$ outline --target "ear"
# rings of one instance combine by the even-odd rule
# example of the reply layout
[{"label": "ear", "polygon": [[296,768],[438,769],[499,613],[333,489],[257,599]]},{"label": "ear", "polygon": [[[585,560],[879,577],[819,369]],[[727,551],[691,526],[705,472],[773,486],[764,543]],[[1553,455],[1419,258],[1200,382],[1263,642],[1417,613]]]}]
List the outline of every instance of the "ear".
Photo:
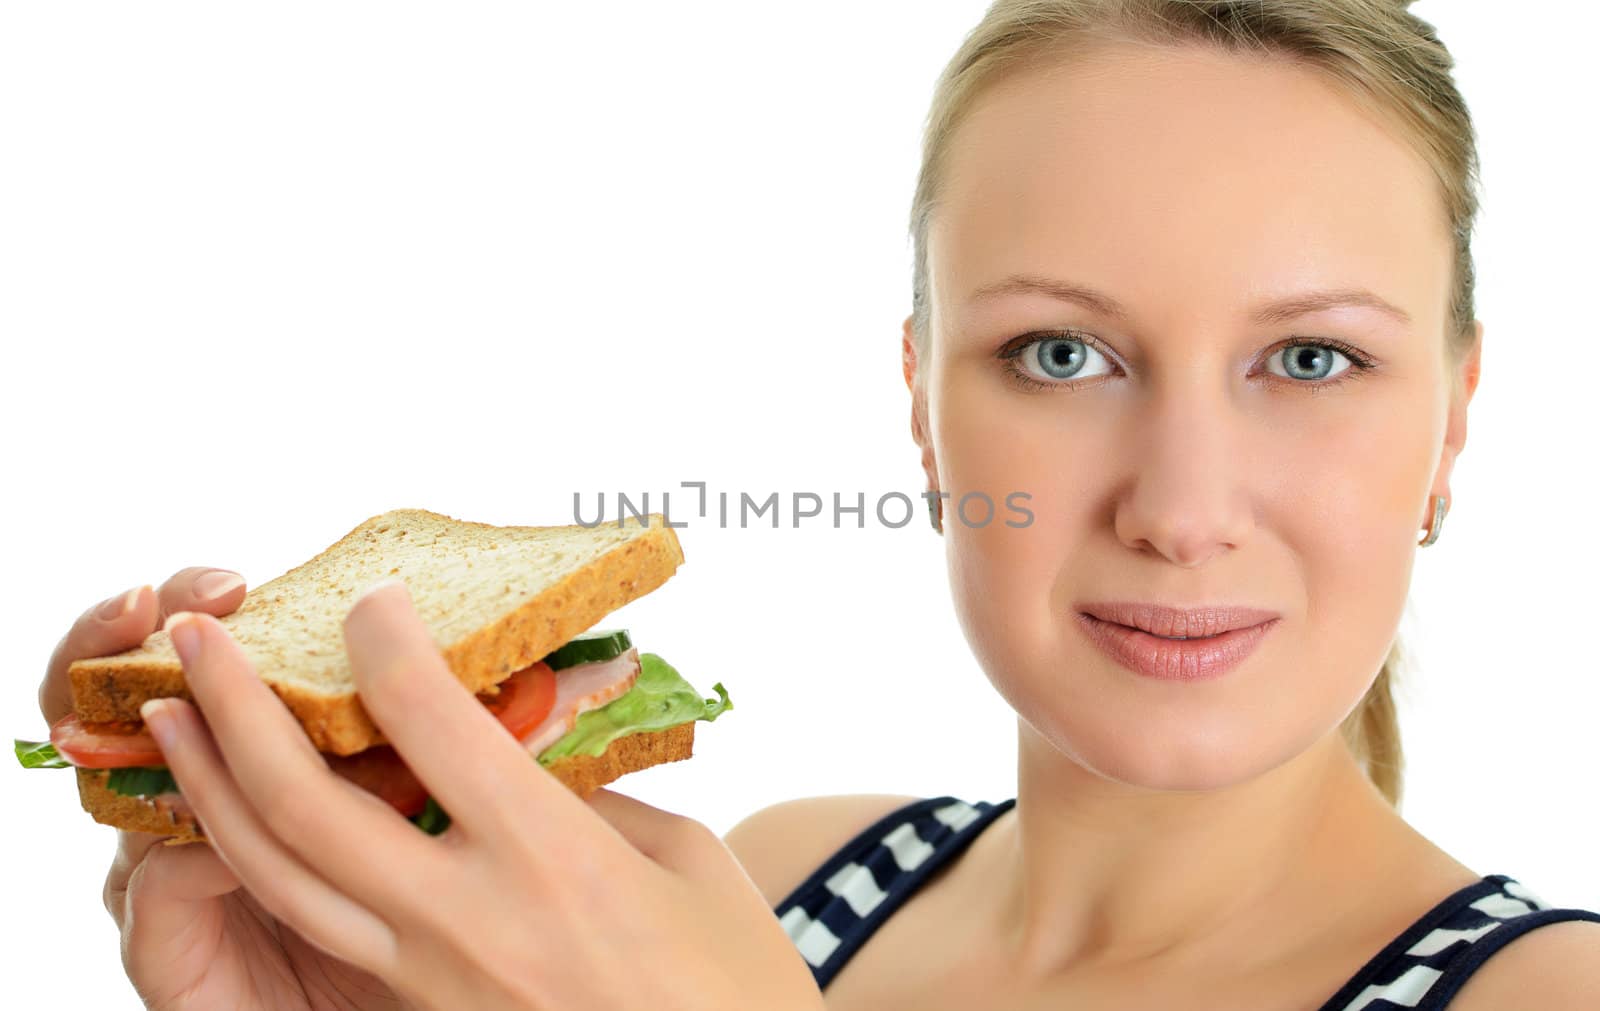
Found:
[{"label": "ear", "polygon": [[926,389],[923,375],[919,370],[918,354],[914,337],[913,316],[908,316],[903,323],[902,355],[903,377],[912,396],[911,413],[911,430],[913,439],[921,451],[921,463],[926,477],[929,490],[939,489],[939,483],[933,446],[929,432]]},{"label": "ear", "polygon": [[1478,385],[1481,373],[1481,356],[1484,327],[1481,321],[1473,320],[1473,345],[1450,378],[1452,389],[1447,426],[1440,464],[1431,494],[1450,498],[1449,478],[1455,459],[1463,449],[1467,435],[1467,412],[1469,403]]},{"label": "ear", "polygon": [[917,374],[918,361],[914,338],[913,316],[908,315],[903,322],[902,329],[903,336],[902,345],[902,360],[904,380],[909,390],[915,392],[914,381]]}]

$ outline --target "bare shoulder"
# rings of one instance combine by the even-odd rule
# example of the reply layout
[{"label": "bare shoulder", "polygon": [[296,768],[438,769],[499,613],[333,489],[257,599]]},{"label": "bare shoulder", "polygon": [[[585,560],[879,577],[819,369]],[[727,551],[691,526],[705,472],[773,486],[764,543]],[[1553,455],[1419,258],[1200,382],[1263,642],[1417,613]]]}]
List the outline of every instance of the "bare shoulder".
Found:
[{"label": "bare shoulder", "polygon": [[850,839],[895,809],[922,798],[911,796],[880,794],[858,794],[799,798],[778,803],[752,813],[727,832],[723,839],[772,907],[789,895],[814,870]]},{"label": "bare shoulder", "polygon": [[1509,943],[1483,963],[1450,1003],[1451,1011],[1494,1011],[1508,1007],[1553,1008],[1600,1007],[1600,921],[1561,921],[1532,929]]}]

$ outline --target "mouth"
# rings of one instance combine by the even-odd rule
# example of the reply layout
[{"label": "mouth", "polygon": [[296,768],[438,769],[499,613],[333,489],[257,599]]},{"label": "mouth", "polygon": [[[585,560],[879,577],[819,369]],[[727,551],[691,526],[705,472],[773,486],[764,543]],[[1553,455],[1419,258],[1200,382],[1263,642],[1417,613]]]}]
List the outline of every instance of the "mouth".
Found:
[{"label": "mouth", "polygon": [[1259,645],[1268,632],[1279,623],[1280,614],[1262,609],[1236,606],[1181,608],[1139,603],[1083,604],[1077,615],[1091,642],[1120,666],[1145,676],[1168,681],[1197,681],[1218,677],[1242,663]]},{"label": "mouth", "polygon": [[1206,605],[1194,607],[1178,607],[1142,602],[1120,601],[1079,604],[1078,610],[1089,617],[1139,631],[1155,638],[1171,641],[1215,639],[1234,631],[1256,627],[1280,617],[1277,612],[1262,608],[1233,605]]}]

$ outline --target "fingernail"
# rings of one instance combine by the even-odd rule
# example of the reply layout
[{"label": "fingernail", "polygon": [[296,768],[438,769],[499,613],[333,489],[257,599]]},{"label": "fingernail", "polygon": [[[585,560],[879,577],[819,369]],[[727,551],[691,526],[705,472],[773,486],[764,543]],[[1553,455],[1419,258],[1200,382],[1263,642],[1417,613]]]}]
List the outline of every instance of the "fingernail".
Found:
[{"label": "fingernail", "polygon": [[179,611],[169,616],[164,624],[163,629],[168,632],[182,664],[186,668],[192,665],[198,657],[200,648],[199,630],[195,626],[196,616],[191,612]]},{"label": "fingernail", "polygon": [[238,574],[224,570],[217,570],[204,574],[196,579],[193,585],[193,591],[198,599],[207,601],[219,598],[243,585],[245,581]]},{"label": "fingernail", "polygon": [[116,620],[131,610],[137,602],[140,592],[145,588],[141,586],[130,590],[123,594],[104,601],[96,610],[96,616],[102,620],[109,621]]},{"label": "fingernail", "polygon": [[358,601],[366,598],[382,591],[389,587],[398,585],[404,588],[405,585],[402,579],[395,577],[387,577],[376,582],[367,587],[358,597]]},{"label": "fingernail", "polygon": [[149,699],[140,706],[140,715],[149,731],[155,738],[159,747],[165,752],[173,740],[173,725],[163,699]]}]

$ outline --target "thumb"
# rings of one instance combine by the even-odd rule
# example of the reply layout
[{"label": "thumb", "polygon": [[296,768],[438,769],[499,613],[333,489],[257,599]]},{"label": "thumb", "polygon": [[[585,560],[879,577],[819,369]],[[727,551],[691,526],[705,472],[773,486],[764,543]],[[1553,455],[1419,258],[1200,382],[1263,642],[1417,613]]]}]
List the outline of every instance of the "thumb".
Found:
[{"label": "thumb", "polygon": [[216,965],[221,947],[230,941],[229,933],[246,925],[229,925],[226,895],[239,887],[239,882],[208,843],[194,843],[175,846],[153,845],[128,879],[122,935],[122,962],[136,991],[149,1007],[171,1006],[178,996],[198,988]]},{"label": "thumb", "polygon": [[716,873],[722,865],[737,866],[731,853],[714,832],[698,821],[661,809],[602,787],[588,797],[588,804],[638,851],[663,867],[695,878]]},{"label": "thumb", "polygon": [[209,843],[199,842],[177,845],[158,845],[151,848],[133,878],[143,877],[144,881],[130,880],[129,892],[133,893],[136,887],[158,893],[163,902],[185,902],[202,901],[226,894],[240,887],[239,880]]}]

